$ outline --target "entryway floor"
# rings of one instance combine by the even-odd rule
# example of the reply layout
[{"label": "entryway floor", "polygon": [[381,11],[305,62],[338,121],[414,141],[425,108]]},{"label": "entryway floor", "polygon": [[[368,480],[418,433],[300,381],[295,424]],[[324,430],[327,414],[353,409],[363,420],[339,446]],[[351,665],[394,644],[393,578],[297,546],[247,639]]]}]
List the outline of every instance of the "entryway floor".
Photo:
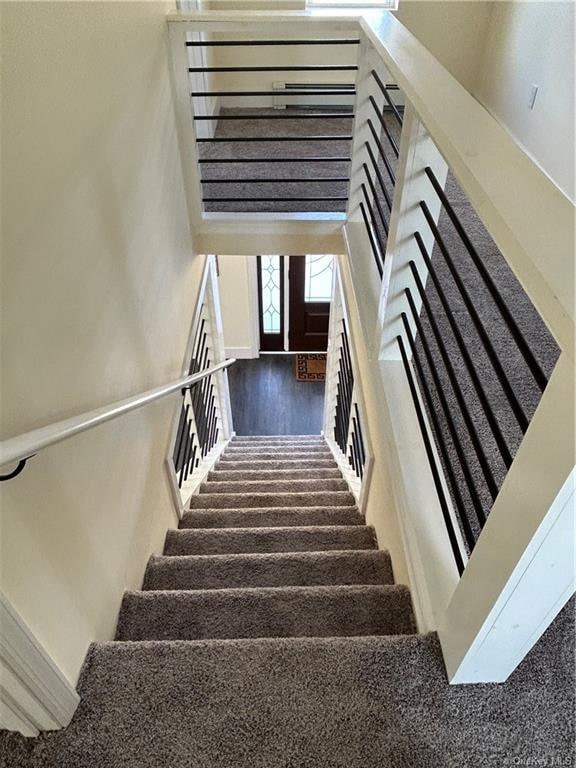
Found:
[{"label": "entryway floor", "polygon": [[320,434],[322,428],[325,382],[300,382],[295,377],[295,356],[291,354],[267,355],[255,359],[239,360],[228,369],[228,373],[234,428],[237,435],[263,435]]}]

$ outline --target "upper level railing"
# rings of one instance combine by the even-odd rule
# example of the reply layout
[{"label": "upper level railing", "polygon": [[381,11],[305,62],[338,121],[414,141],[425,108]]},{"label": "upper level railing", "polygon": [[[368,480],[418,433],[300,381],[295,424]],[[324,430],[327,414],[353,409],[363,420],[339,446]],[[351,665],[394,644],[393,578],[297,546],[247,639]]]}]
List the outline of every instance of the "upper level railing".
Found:
[{"label": "upper level railing", "polygon": [[187,89],[201,189],[202,213],[323,212],[344,212],[347,206],[355,85],[357,37],[340,34],[329,37],[290,36],[279,39],[275,32],[269,37],[257,36],[239,26],[223,37],[217,25],[189,23],[178,41],[177,74],[183,92]]}]

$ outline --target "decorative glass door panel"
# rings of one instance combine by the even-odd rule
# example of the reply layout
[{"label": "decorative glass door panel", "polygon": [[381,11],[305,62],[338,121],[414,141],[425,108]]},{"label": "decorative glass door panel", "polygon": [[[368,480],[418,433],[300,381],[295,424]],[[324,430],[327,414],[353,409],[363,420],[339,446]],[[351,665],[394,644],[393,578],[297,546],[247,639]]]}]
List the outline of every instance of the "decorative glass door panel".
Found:
[{"label": "decorative glass door panel", "polygon": [[284,257],[277,255],[262,255],[257,257],[258,269],[259,315],[260,329],[260,350],[265,351],[284,351]]}]

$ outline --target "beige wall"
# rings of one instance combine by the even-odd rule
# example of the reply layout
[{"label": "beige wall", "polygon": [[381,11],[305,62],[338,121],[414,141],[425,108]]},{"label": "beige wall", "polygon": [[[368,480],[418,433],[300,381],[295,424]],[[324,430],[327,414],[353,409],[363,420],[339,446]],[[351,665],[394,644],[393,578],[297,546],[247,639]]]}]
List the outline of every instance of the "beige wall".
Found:
[{"label": "beige wall", "polygon": [[[546,2],[495,2],[485,47],[481,74],[475,94],[481,101],[565,193],[570,199],[575,200],[574,173],[575,118],[574,47],[574,4],[570,2]],[[530,93],[533,83],[539,86],[534,109],[529,109]]]},{"label": "beige wall", "polygon": [[[3,99],[2,104],[2,437],[8,437],[167,382],[180,374],[200,270],[200,256],[194,259],[186,212],[170,85],[164,16],[170,5],[153,2],[106,3],[14,2],[2,4]],[[148,554],[160,549],[166,528],[176,523],[163,466],[175,398],[141,410],[40,453],[17,480],[2,484],[1,531],[2,589],[70,680],[74,683],[91,640],[112,638],[122,591],[139,586]]]},{"label": "beige wall", "polygon": [[259,357],[259,336],[257,294],[256,256],[219,255],[218,260],[218,282],[223,323],[225,349],[228,357],[245,358]]},{"label": "beige wall", "polygon": [[493,3],[479,0],[400,0],[399,9],[395,14],[399,21],[411,31],[418,39],[462,85],[471,91],[475,88],[481,66],[484,47]]}]

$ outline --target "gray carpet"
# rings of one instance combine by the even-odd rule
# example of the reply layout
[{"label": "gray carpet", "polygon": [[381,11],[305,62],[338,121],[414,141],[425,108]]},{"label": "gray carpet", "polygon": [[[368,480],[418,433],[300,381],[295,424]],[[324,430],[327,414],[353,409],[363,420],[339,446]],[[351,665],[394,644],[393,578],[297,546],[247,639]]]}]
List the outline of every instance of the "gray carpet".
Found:
[{"label": "gray carpet", "polygon": [[[245,507],[232,509],[199,506],[186,514],[178,531],[169,531],[163,556],[150,558],[142,590],[124,594],[115,641],[91,645],[79,682],[80,705],[69,727],[31,739],[0,731],[0,767],[5,768],[379,768],[479,768],[509,765],[571,765],[574,732],[573,605],[569,605],[505,686],[448,686],[437,637],[416,635],[409,591],[393,582],[391,564],[355,506],[315,506],[319,493],[296,492],[300,506]],[[286,455],[304,450],[299,444],[276,440],[259,446]],[[218,497],[209,488],[230,465],[223,456],[198,499]],[[259,494],[230,494],[254,498]]]},{"label": "gray carpet", "polygon": [[235,528],[188,530],[168,531],[163,554],[170,555],[198,555],[286,552],[338,550],[350,549],[373,549],[376,545],[375,533],[373,528],[363,525],[334,525],[334,526]]},{"label": "gray carpet", "polygon": [[[344,113],[341,119],[324,120],[320,112],[317,119],[298,120],[298,114],[313,114],[310,110],[291,109],[285,114],[293,114],[295,119],[258,121],[244,119],[220,121],[215,134],[217,138],[257,136],[268,140],[254,143],[234,143],[200,144],[200,157],[204,159],[228,159],[267,158],[269,162],[203,165],[202,180],[228,180],[232,183],[203,184],[204,197],[241,197],[241,203],[206,203],[205,208],[208,212],[221,211],[281,212],[286,211],[345,211],[347,202],[280,202],[274,199],[280,197],[347,197],[348,183],[317,182],[297,183],[293,179],[349,177],[350,141],[302,141],[302,136],[350,135],[352,130],[352,118]],[[246,117],[252,114],[269,114],[272,118],[280,113],[273,109],[223,109],[220,114]],[[321,162],[293,163],[273,162],[278,157],[303,158],[346,157],[346,162]],[[234,179],[247,178],[274,178],[286,179],[285,183],[233,183]],[[269,141],[274,136],[294,137],[294,141],[289,143]],[[273,198],[270,202],[246,202],[249,197]]]},{"label": "gray carpet", "polygon": [[396,586],[374,586],[363,584],[359,586],[350,585],[278,587],[270,588],[240,588],[187,591],[133,592],[125,595],[122,605],[116,640],[142,640],[171,639],[193,640],[209,638],[229,639],[269,637],[324,637],[402,634],[413,634],[415,630],[409,590]]},{"label": "gray carpet", "polygon": [[264,527],[293,526],[361,525],[364,521],[354,506],[336,507],[322,507],[304,506],[299,508],[295,507],[245,508],[240,510],[230,509],[204,509],[200,512],[191,512],[185,513],[180,525],[185,528],[244,528],[248,526]]},{"label": "gray carpet", "polygon": [[238,586],[255,587],[294,586],[340,584],[387,584],[393,580],[390,559],[387,553],[379,550],[370,551],[361,550],[284,553],[261,553],[202,556],[159,556],[151,559],[144,578],[143,589],[214,589]]}]

